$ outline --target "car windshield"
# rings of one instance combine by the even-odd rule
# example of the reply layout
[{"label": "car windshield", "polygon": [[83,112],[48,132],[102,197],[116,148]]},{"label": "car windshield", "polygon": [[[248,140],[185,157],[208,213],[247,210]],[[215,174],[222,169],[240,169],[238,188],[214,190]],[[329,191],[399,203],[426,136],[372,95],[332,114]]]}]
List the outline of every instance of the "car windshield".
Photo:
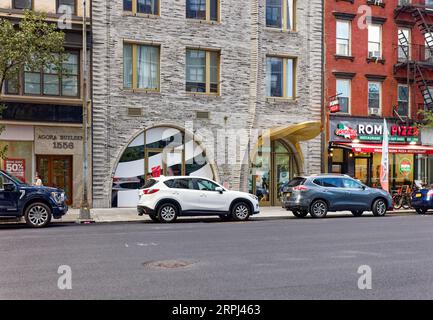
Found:
[{"label": "car windshield", "polygon": [[3,172],[6,174],[7,178],[11,180],[17,184],[21,185],[25,184],[27,183],[25,183],[17,178],[18,177],[13,176],[12,174],[8,172]]}]

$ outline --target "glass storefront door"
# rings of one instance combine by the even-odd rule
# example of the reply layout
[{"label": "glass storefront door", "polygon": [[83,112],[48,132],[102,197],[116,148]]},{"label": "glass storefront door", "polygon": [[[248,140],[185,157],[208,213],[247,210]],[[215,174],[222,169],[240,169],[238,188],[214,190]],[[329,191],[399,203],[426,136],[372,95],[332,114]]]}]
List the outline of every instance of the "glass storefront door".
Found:
[{"label": "glass storefront door", "polygon": [[281,205],[280,195],[281,189],[284,183],[290,181],[291,177],[290,169],[291,169],[290,163],[291,159],[290,155],[286,153],[275,153],[274,156],[274,162],[275,184],[274,201],[274,205]]},{"label": "glass storefront door", "polygon": [[370,177],[369,176],[370,168],[369,170],[370,164],[370,158],[355,158],[355,176],[354,178],[359,180],[363,183],[367,185],[369,184]]},{"label": "glass storefront door", "polygon": [[73,160],[72,156],[65,156],[43,155],[39,155],[36,157],[37,167],[37,171],[41,178],[44,186],[59,188],[64,190],[67,198],[67,204],[71,206],[73,198],[72,191],[72,170]]},{"label": "glass storefront door", "polygon": [[277,206],[281,205],[280,198],[280,190],[284,183],[290,181],[297,173],[295,160],[292,153],[290,153],[288,148],[281,141],[273,141],[269,147],[261,147],[255,158],[255,160],[251,170],[252,174],[251,176],[250,191],[259,198],[261,206]]}]

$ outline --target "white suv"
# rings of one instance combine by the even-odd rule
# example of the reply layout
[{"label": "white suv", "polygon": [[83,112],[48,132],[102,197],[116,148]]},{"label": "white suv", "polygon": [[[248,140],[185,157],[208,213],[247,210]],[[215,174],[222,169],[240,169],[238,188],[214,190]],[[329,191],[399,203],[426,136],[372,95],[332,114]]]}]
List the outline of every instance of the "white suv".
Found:
[{"label": "white suv", "polygon": [[140,191],[139,189],[139,202],[137,208],[139,215],[148,214],[152,220],[163,222],[173,222],[179,216],[192,216],[217,215],[224,219],[233,219],[239,221],[243,221],[248,219],[250,215],[259,213],[259,205],[258,198],[254,195],[248,193],[233,191],[229,191],[219,184],[209,179],[197,177],[183,176],[185,177],[162,177],[149,179]]}]

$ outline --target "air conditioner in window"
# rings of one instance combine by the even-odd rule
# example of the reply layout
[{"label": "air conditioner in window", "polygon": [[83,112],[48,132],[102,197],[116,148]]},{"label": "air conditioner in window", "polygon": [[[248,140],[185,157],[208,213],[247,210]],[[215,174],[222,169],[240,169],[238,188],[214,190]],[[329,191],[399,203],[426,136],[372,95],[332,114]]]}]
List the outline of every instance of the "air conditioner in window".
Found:
[{"label": "air conditioner in window", "polygon": [[376,116],[380,115],[380,109],[378,108],[370,108],[369,111],[370,111],[370,115],[378,115]]},{"label": "air conditioner in window", "polygon": [[369,58],[374,58],[378,59],[382,58],[380,56],[380,51],[369,51]]}]

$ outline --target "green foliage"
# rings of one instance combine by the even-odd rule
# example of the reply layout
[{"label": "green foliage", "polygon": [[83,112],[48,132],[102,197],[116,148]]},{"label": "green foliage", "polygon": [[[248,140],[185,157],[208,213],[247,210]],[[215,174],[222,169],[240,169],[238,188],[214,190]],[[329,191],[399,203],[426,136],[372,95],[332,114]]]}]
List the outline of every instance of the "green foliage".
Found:
[{"label": "green foliage", "polygon": [[64,53],[64,33],[57,30],[57,25],[54,23],[49,23],[45,21],[46,15],[26,10],[23,18],[18,25],[14,25],[9,19],[0,19],[0,87],[6,80],[16,78],[20,71],[25,67],[32,70],[36,70],[53,65],[60,69],[65,58]]},{"label": "green foliage", "polygon": [[[65,36],[63,32],[58,30],[56,23],[49,23],[45,21],[46,17],[45,14],[25,10],[23,19],[17,24],[8,19],[0,18],[0,90],[6,81],[16,79],[22,69],[27,68],[30,70],[40,70],[45,67],[50,67],[62,72],[62,64],[65,60],[64,47],[64,42]],[[6,153],[5,149],[0,151],[0,158],[4,158]],[[6,106],[0,104],[0,115]],[[0,126],[0,134],[5,128]]]},{"label": "green foliage", "polygon": [[433,110],[422,110],[418,113],[422,115],[423,119],[422,127],[433,128]]}]

